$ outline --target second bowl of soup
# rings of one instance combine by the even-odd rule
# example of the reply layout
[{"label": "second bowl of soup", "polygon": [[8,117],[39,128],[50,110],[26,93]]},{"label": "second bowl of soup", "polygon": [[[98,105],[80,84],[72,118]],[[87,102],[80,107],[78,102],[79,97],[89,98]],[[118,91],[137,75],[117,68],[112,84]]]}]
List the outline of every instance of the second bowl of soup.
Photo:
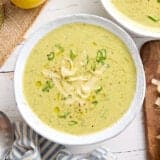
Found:
[{"label": "second bowl of soup", "polygon": [[110,15],[122,25],[132,32],[142,35],[142,36],[146,36],[158,38],[160,37],[160,1],[158,0],[101,0],[103,4],[103,5]]}]

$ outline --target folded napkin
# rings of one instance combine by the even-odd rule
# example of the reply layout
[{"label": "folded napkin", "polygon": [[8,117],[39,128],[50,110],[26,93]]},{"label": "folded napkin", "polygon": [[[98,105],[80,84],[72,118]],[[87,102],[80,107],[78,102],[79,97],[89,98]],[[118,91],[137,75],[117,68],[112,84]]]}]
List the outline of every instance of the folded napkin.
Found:
[{"label": "folded napkin", "polygon": [[21,122],[19,123],[14,124],[15,136],[15,140],[13,144],[12,148],[10,152],[6,158],[6,160],[116,160],[116,157],[110,152],[107,149],[103,148],[99,148],[87,154],[81,154],[75,155],[68,151],[64,146],[51,142],[39,135],[30,128],[24,123]]}]

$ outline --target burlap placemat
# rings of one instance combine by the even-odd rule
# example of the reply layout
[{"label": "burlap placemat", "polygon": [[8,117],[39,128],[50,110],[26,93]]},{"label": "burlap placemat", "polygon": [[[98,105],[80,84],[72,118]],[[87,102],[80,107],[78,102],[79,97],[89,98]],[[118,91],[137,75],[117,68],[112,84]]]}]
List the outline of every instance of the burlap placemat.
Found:
[{"label": "burlap placemat", "polygon": [[23,36],[24,34],[31,25],[35,19],[38,15],[42,8],[43,8],[44,4],[37,8],[28,10],[25,10],[18,8],[12,4],[11,5],[10,0],[3,0],[5,13],[5,17],[4,22],[1,27],[0,30],[0,68],[4,62],[11,53],[13,49],[18,44],[23,40]]}]

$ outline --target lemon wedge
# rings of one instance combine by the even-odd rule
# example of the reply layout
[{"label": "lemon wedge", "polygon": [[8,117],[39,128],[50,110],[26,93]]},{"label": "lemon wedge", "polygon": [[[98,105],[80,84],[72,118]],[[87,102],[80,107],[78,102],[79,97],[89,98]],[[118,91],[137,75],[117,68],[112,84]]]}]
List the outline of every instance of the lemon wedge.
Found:
[{"label": "lemon wedge", "polygon": [[29,9],[34,8],[42,4],[45,0],[11,0],[12,3],[21,8],[25,9]]}]

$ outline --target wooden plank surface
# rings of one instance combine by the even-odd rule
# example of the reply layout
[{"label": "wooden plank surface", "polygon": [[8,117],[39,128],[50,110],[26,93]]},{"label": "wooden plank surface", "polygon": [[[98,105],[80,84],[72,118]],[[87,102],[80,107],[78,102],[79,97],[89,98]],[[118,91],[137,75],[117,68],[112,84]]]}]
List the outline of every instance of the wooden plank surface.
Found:
[{"label": "wooden plank surface", "polygon": [[146,135],[148,150],[148,159],[151,160],[160,160],[160,139],[159,141],[156,137],[159,133],[160,135],[160,109],[158,109],[154,103],[155,103],[156,99],[158,96],[157,87],[150,83],[153,78],[158,79],[160,80],[160,41],[153,41],[145,43],[141,49],[141,55],[144,66],[146,77],[147,88],[146,89],[146,95],[144,103],[145,122],[146,130]]}]

